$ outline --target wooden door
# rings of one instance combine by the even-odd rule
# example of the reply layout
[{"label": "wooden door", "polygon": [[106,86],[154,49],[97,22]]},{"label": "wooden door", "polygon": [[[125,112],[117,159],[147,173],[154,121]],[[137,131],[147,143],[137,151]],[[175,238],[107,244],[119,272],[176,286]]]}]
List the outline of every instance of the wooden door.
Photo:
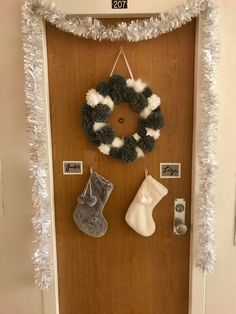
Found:
[{"label": "wooden door", "polygon": [[[135,43],[123,42],[100,42],[88,39],[82,39],[58,30],[51,25],[47,25],[47,39],[53,157],[56,227],[59,287],[60,314],[188,314],[189,266],[189,258],[190,240],[189,231],[183,236],[173,235],[173,206],[175,197],[184,197],[187,201],[187,225],[190,226],[191,171],[193,108],[195,20],[182,28],[154,39]],[[89,143],[81,126],[81,106],[84,102],[87,90],[95,86],[99,82],[107,79],[121,45],[124,49],[135,77],[146,81],[161,98],[161,105],[166,122],[155,150],[139,160],[127,165],[103,155]],[[88,179],[90,165],[114,184],[114,189],[104,211],[109,226],[106,235],[100,238],[89,237],[81,232],[76,226],[71,216],[77,203],[77,197],[83,189]],[[125,214],[143,179],[145,167],[149,170],[150,174],[166,186],[170,193],[155,207],[153,216],[156,223],[156,231],[151,237],[145,238],[133,231],[125,222]],[[137,125],[137,115],[125,104],[121,104],[113,112],[111,122],[119,136],[133,133]],[[159,162],[180,162],[182,166],[182,175],[180,179],[160,179]],[[62,175],[62,160],[81,160],[84,164],[84,175]],[[118,63],[115,73],[129,76],[122,58]],[[108,19],[105,23],[116,23],[117,19]],[[120,117],[124,118],[124,124],[117,123]]]}]

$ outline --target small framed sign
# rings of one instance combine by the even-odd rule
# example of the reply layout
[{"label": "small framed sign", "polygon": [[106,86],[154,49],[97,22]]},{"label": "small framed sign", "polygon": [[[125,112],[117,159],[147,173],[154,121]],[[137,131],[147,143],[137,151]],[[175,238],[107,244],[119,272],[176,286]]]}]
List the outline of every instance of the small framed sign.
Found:
[{"label": "small framed sign", "polygon": [[160,178],[181,178],[181,163],[160,163]]},{"label": "small framed sign", "polygon": [[127,9],[128,7],[128,0],[112,0],[112,9]]},{"label": "small framed sign", "polygon": [[81,161],[63,161],[63,174],[66,175],[76,175],[83,174],[83,162]]}]

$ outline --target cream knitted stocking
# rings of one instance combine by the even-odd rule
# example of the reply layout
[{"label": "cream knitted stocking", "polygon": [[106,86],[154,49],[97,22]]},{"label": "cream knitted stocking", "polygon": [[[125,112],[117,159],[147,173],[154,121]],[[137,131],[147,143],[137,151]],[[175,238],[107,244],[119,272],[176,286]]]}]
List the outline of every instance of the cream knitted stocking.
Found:
[{"label": "cream knitted stocking", "polygon": [[154,233],[155,229],[155,223],[153,219],[152,214],[154,208],[158,203],[168,192],[167,188],[165,187],[151,176],[149,174],[144,180],[141,185],[134,199],[128,209],[125,219],[128,225],[141,235],[146,236],[150,236]]}]

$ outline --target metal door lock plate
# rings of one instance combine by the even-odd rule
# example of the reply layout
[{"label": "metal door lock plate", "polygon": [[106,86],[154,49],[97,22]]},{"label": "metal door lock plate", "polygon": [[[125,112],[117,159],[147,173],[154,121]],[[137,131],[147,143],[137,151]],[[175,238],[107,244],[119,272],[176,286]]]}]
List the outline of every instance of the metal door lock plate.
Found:
[{"label": "metal door lock plate", "polygon": [[187,227],[185,223],[186,202],[187,201],[183,198],[176,198],[174,202],[174,217],[173,230],[174,234],[178,235],[182,235],[186,233],[187,231]]}]

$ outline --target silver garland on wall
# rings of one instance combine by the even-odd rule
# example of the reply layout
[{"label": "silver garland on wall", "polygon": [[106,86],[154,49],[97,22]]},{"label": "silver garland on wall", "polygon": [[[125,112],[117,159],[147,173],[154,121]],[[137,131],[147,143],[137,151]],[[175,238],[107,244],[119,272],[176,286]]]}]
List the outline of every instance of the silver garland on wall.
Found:
[{"label": "silver garland on wall", "polygon": [[199,186],[198,205],[199,209],[198,218],[198,226],[199,254],[197,260],[197,264],[203,271],[212,272],[216,261],[215,246],[214,215],[215,217],[215,191],[216,187],[217,163],[215,159],[215,154],[218,123],[218,110],[219,106],[217,98],[216,87],[217,66],[219,59],[220,46],[219,35],[219,24],[218,13],[219,9],[215,0],[208,1],[208,9],[202,12],[200,16],[201,29],[200,33],[201,43],[201,82],[200,107],[201,129],[199,133],[200,151],[198,158],[199,162]]},{"label": "silver garland on wall", "polygon": [[52,263],[49,250],[50,246],[51,228],[49,185],[49,180],[47,129],[48,129],[45,102],[44,76],[43,35],[43,26],[41,17],[31,10],[32,3],[29,2],[24,4],[23,11],[23,40],[24,58],[25,80],[25,90],[27,110],[27,119],[30,150],[30,169],[33,177],[32,200],[32,204],[34,209],[34,213],[32,217],[32,222],[34,230],[34,249],[32,257],[34,269],[35,282],[41,289],[48,288],[53,278]]},{"label": "silver garland on wall", "polygon": [[28,111],[27,117],[30,149],[30,167],[34,181],[32,194],[34,213],[32,219],[35,237],[34,242],[35,246],[32,259],[33,261],[36,283],[41,289],[48,288],[53,279],[52,260],[50,254],[51,222],[48,142],[47,133],[48,127],[46,110],[44,81],[43,20],[47,21],[64,31],[72,33],[77,36],[99,40],[108,40],[113,41],[117,40],[136,41],[151,39],[180,27],[189,22],[195,17],[200,17],[201,24],[201,93],[200,97],[201,123],[199,138],[200,144],[199,164],[200,180],[198,199],[199,214],[198,221],[199,247],[197,261],[198,266],[204,271],[209,272],[213,270],[215,261],[215,245],[214,222],[215,200],[215,186],[217,167],[215,159],[215,144],[217,135],[218,105],[215,85],[216,81],[216,71],[219,55],[218,18],[218,8],[215,0],[192,0],[169,11],[147,19],[133,21],[129,23],[122,22],[114,26],[106,27],[97,19],[90,17],[75,17],[69,16],[60,11],[53,3],[40,0],[26,0],[22,6],[23,28],[23,37],[25,80],[25,92]]}]

